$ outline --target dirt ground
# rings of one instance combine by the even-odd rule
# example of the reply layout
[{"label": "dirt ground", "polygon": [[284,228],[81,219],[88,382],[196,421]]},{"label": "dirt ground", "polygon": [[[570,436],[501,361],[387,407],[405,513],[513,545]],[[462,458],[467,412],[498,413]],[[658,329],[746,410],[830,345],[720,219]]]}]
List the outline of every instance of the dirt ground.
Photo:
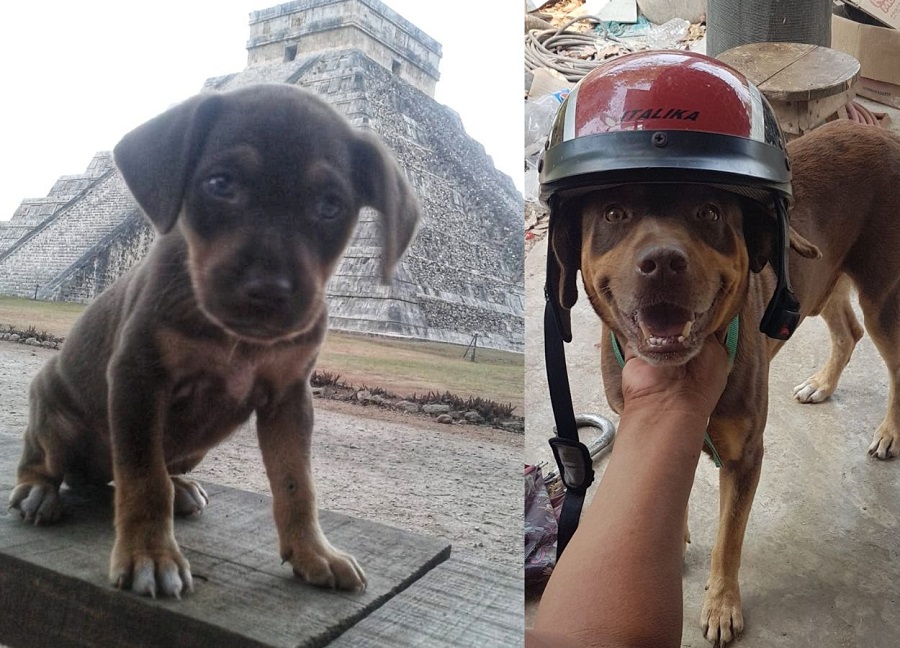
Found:
[{"label": "dirt ground", "polygon": [[[522,525],[521,484],[522,435],[485,427],[437,424],[416,416],[316,398],[316,418],[313,459],[320,507],[451,541],[454,552],[470,552],[495,563],[521,569],[521,531]],[[0,341],[0,435],[20,438],[27,421],[27,386],[45,360],[57,351]],[[252,425],[245,425],[231,438],[213,450],[192,474],[202,480],[251,491],[269,493]]]}]

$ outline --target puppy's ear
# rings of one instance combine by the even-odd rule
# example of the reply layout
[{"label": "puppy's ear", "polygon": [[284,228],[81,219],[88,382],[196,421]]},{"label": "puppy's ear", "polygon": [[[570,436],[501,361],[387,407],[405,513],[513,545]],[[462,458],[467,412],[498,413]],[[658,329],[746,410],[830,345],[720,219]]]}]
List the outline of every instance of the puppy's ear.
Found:
[{"label": "puppy's ear", "polygon": [[382,282],[389,285],[394,275],[396,267],[417,229],[421,216],[420,205],[400,168],[386,148],[373,134],[359,130],[353,148],[353,175],[354,183],[363,205],[376,209],[382,216]]},{"label": "puppy's ear", "polygon": [[165,233],[172,228],[180,212],[187,185],[221,101],[217,95],[207,94],[196,96],[170,109],[126,134],[114,149],[114,160],[128,187],[144,212],[158,231]]}]

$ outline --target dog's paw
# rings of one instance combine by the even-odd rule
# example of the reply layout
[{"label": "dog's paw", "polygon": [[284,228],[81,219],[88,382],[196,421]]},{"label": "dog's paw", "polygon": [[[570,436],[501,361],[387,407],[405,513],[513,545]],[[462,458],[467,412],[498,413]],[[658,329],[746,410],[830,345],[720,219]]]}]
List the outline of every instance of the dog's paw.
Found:
[{"label": "dog's paw", "polygon": [[172,475],[171,479],[174,489],[174,514],[186,516],[201,513],[209,502],[209,498],[202,486],[198,483],[192,480]]},{"label": "dog's paw", "polygon": [[41,483],[24,483],[17,485],[10,495],[9,506],[10,510],[18,510],[23,519],[36,525],[51,524],[56,522],[61,518],[63,508],[58,486],[53,484],[39,482]]},{"label": "dog's paw", "polygon": [[291,563],[295,575],[304,581],[317,586],[333,589],[360,591],[366,589],[367,581],[363,570],[352,556],[333,547],[325,540],[323,543],[295,543],[294,547],[282,553],[282,558]]},{"label": "dog's paw", "polygon": [[882,422],[877,429],[874,435],[873,440],[868,449],[868,454],[882,460],[894,458],[900,455],[900,434],[892,425]]},{"label": "dog's paw", "polygon": [[136,593],[154,598],[158,595],[180,598],[182,593],[193,591],[193,582],[189,564],[180,551],[173,537],[163,541],[156,546],[140,547],[117,538],[111,557],[109,578],[112,585],[119,589],[130,589]]},{"label": "dog's paw", "polygon": [[808,378],[802,383],[794,388],[793,393],[795,399],[802,403],[809,404],[813,404],[822,402],[831,396],[835,390],[835,385],[823,380],[817,374]]},{"label": "dog's paw", "polygon": [[743,630],[744,624],[741,609],[741,598],[737,585],[732,588],[722,585],[716,586],[708,585],[706,595],[701,613],[701,627],[705,637],[715,646],[723,646],[733,640]]}]

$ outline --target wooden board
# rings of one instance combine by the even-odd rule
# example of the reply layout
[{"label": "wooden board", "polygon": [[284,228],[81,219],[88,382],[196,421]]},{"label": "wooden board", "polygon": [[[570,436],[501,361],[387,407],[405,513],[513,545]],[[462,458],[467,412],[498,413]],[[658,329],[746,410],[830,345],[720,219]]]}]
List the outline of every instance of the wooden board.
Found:
[{"label": "wooden board", "polygon": [[[96,490],[83,496],[66,491],[67,516],[58,525],[47,527],[30,526],[0,505],[0,644],[19,646],[185,646],[218,648],[236,646],[324,646],[390,600],[450,556],[448,543],[338,514],[321,512],[322,525],[333,544],[354,554],[368,574],[369,588],[362,594],[326,591],[302,584],[280,560],[269,497],[206,484],[212,502],[201,517],[176,520],[176,537],[192,566],[196,591],[181,601],[166,599],[155,600],[116,590],[107,583],[108,556],[113,542],[111,488]],[[0,495],[4,502],[15,482],[15,469],[21,450],[21,443],[0,437]]]},{"label": "wooden board", "polygon": [[823,46],[792,43],[753,43],[736,47],[720,54],[717,58],[740,71],[757,86],[770,101],[799,102],[825,98],[849,91],[860,75],[860,63],[850,55]]},{"label": "wooden board", "polygon": [[384,606],[339,637],[329,648],[441,648],[521,646],[524,632],[524,595],[522,570],[498,567],[472,555],[458,554],[428,573],[413,586],[389,601]]}]

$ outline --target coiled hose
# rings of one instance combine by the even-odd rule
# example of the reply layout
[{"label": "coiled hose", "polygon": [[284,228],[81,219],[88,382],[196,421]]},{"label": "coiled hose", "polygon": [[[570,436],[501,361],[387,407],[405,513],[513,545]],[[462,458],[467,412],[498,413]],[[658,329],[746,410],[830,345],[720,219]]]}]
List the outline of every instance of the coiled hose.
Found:
[{"label": "coiled hose", "polygon": [[[567,55],[567,51],[579,49],[595,49],[599,38],[593,31],[583,33],[567,29],[573,24],[580,21],[590,21],[602,25],[602,21],[598,17],[588,15],[575,18],[567,22],[557,29],[531,29],[525,35],[525,66],[528,71],[540,68],[549,68],[560,73],[569,81],[575,83],[604,61],[587,60]],[[605,40],[613,41],[627,47],[621,40],[612,35],[604,28],[602,36]]]},{"label": "coiled hose", "polygon": [[846,103],[847,118],[851,120],[860,123],[878,126],[881,126],[881,124],[876,116],[869,109],[852,100]]}]

